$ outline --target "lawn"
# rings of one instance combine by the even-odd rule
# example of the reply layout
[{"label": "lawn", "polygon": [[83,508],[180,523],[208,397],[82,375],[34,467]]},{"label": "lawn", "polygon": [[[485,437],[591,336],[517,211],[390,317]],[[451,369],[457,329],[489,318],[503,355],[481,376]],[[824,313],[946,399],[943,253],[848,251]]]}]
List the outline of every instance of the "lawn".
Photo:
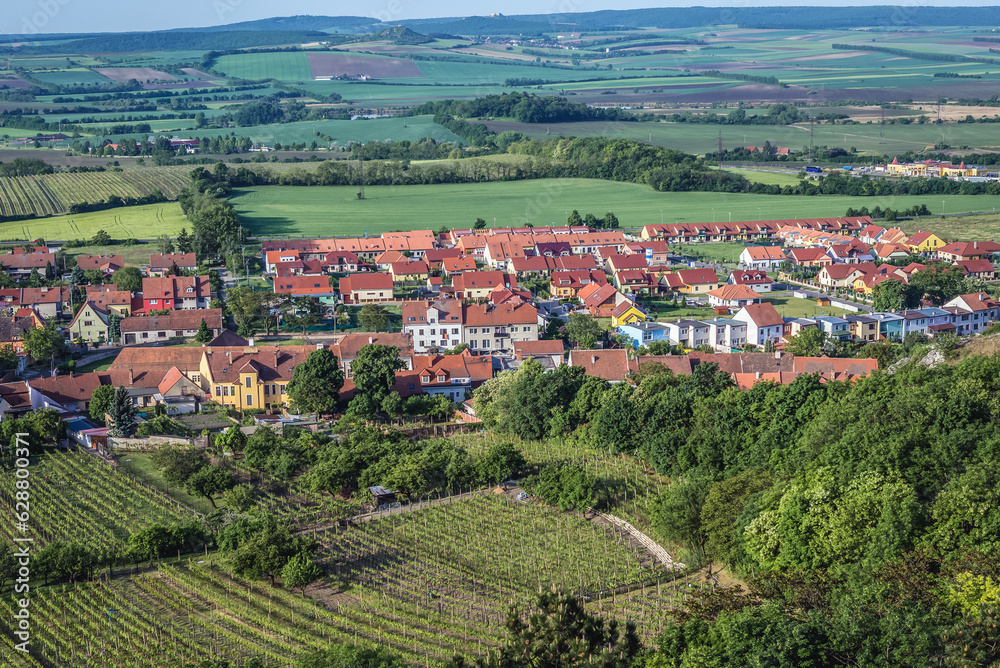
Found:
[{"label": "lawn", "polygon": [[[994,207],[994,212],[990,214],[961,216],[933,217],[925,217],[904,221],[898,221],[895,226],[906,232],[927,231],[932,232],[947,240],[965,240],[969,241],[988,240],[995,240],[1000,237],[1000,217]],[[948,197],[945,201],[947,206]]]},{"label": "lawn", "polygon": [[[919,203],[939,210],[941,198],[933,195],[877,198],[863,198],[844,196],[790,196],[689,192],[656,192],[646,185],[583,179],[541,179],[524,181],[404,186],[366,186],[366,200],[358,200],[354,186],[312,187],[270,186],[235,190],[232,202],[244,223],[254,235],[267,236],[299,235],[318,236],[377,234],[385,231],[469,226],[478,216],[499,226],[564,224],[570,210],[602,216],[608,210],[614,211],[623,227],[637,228],[649,223],[676,222],[744,221],[843,216],[848,207],[875,206],[904,209]],[[983,211],[1000,205],[1000,196],[946,196],[948,211]]]},{"label": "lawn", "polygon": [[845,310],[830,306],[819,306],[815,299],[802,299],[794,297],[787,293],[776,292],[762,296],[762,302],[771,302],[782,317],[811,317],[822,315],[842,316],[849,312]]},{"label": "lawn", "polygon": [[87,373],[95,371],[107,371],[113,364],[116,358],[112,357],[102,360],[98,360],[85,365],[79,366],[75,368],[75,373]]},{"label": "lawn", "polygon": [[120,459],[120,466],[126,472],[193,509],[203,513],[210,513],[214,509],[206,498],[189,495],[186,490],[169,485],[164,479],[162,473],[156,465],[152,462],[151,455],[131,452],[122,452]]},{"label": "lawn", "polygon": [[161,252],[157,243],[141,243],[130,246],[113,245],[103,246],[87,246],[67,249],[67,256],[74,257],[85,255],[123,255],[126,265],[144,266],[149,264],[150,255]]},{"label": "lawn", "polygon": [[51,240],[89,239],[100,230],[106,230],[114,239],[135,238],[154,238],[162,234],[176,235],[182,227],[191,227],[190,222],[183,216],[179,203],[173,202],[150,205],[118,208],[105,211],[0,223],[0,240],[28,240],[40,238]]}]

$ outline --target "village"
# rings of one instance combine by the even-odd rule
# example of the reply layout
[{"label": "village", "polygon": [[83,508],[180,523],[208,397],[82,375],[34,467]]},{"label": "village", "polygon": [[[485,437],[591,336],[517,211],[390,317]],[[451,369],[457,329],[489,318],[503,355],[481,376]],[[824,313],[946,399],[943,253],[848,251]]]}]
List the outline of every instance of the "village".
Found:
[{"label": "village", "polygon": [[[658,362],[678,374],[690,374],[699,363],[715,363],[743,389],[768,380],[786,385],[802,374],[815,373],[828,380],[849,380],[878,370],[878,359],[835,357],[834,346],[979,335],[1000,319],[1000,304],[985,289],[997,279],[993,260],[1000,252],[1000,244],[991,241],[949,242],[925,231],[912,234],[876,225],[865,217],[725,223],[648,225],[636,234],[579,227],[429,230],[387,233],[371,238],[269,239],[261,243],[259,287],[251,293],[264,321],[275,319],[274,331],[247,331],[250,316],[226,305],[251,277],[206,269],[195,253],[152,253],[145,267],[127,267],[123,255],[77,256],[69,279],[87,277],[84,285],[0,289],[0,304],[5,310],[0,336],[18,362],[0,385],[0,415],[17,416],[34,409],[55,408],[72,426],[68,436],[88,448],[105,444],[108,428],[89,419],[89,402],[97,387],[125,386],[138,410],[185,416],[213,404],[259,416],[260,420],[302,422],[319,417],[297,415],[285,390],[297,367],[317,348],[334,352],[346,379],[340,399],[352,398],[351,363],[366,344],[396,347],[405,367],[396,373],[395,389],[403,399],[413,395],[444,396],[455,405],[455,420],[476,421],[472,391],[497,374],[533,360],[552,370],[566,363],[611,382],[627,382],[645,362]],[[25,341],[29,331],[53,328],[79,358],[113,360],[98,370],[58,374],[32,373]],[[874,310],[877,292],[906,289],[921,272],[944,272],[961,273],[960,285],[980,288],[889,310]],[[26,279],[59,265],[56,246],[14,247],[0,262],[11,276]],[[684,253],[720,242],[744,244],[732,263],[698,262]],[[816,330],[820,346],[805,356],[788,345],[809,329]],[[570,322],[592,321],[590,336],[575,339],[566,332]],[[307,324],[300,335],[279,330],[279,322],[296,319]],[[366,308],[385,318],[371,331],[364,331]],[[140,280],[139,290],[115,281],[116,274]]]}]

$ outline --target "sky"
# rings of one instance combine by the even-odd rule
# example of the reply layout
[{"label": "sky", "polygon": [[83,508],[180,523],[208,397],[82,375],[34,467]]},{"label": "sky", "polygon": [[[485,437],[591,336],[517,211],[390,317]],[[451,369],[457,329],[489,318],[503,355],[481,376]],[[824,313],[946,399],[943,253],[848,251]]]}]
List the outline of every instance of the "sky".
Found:
[{"label": "sky", "polygon": [[156,30],[217,25],[288,15],[367,16],[390,22],[403,19],[479,15],[500,12],[506,14],[541,14],[563,12],[586,12],[607,9],[624,9],[696,5],[730,7],[793,5],[851,6],[877,4],[968,6],[993,4],[992,0],[907,0],[899,3],[882,0],[824,0],[809,2],[805,0],[702,0],[698,1],[672,0],[653,2],[646,0],[494,0],[487,4],[471,4],[461,0],[357,0],[351,3],[339,3],[317,0],[292,0],[280,3],[269,0],[66,0],[3,0],[3,10],[0,14],[0,34],[24,35],[67,32],[112,32]]}]

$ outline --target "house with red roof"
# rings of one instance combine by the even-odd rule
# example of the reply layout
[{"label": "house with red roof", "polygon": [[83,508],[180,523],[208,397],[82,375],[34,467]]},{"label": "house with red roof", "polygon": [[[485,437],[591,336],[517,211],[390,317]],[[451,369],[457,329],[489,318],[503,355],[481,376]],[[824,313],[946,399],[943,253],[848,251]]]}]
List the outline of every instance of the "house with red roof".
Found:
[{"label": "house with red roof", "polygon": [[81,255],[76,258],[77,264],[83,271],[94,270],[100,270],[105,276],[109,276],[119,269],[125,266],[124,256],[120,254],[106,254],[102,255]]},{"label": "house with red roof", "polygon": [[442,273],[445,277],[452,277],[465,272],[473,272],[477,271],[477,265],[474,256],[463,256],[459,257],[449,257],[442,259],[440,264]]},{"label": "house with red roof", "polygon": [[388,273],[373,273],[352,274],[340,279],[339,288],[345,304],[356,304],[394,301],[392,276]]},{"label": "house with red roof", "polygon": [[144,277],[142,283],[142,311],[167,309],[174,310],[203,309],[208,308],[211,296],[209,276],[205,276],[179,277],[175,276],[163,277]]},{"label": "house with red roof", "polygon": [[719,287],[719,280],[714,270],[709,268],[696,268],[694,269],[686,269],[680,270],[675,273],[681,284],[679,290],[682,293],[691,294],[706,293]]},{"label": "house with red roof", "polygon": [[447,259],[455,259],[462,258],[464,254],[460,248],[450,247],[452,248],[434,249],[427,250],[424,254],[423,258],[431,270],[441,270],[443,261]]},{"label": "house with red roof", "polygon": [[401,251],[395,250],[388,250],[382,253],[381,253],[374,259],[374,263],[379,271],[389,271],[391,264],[396,263],[402,263],[408,261],[408,259]]},{"label": "house with red roof", "polygon": [[657,280],[651,276],[649,272],[641,269],[624,269],[615,273],[613,277],[613,283],[622,293],[641,294],[651,294],[659,292],[659,284]]},{"label": "house with red roof", "polygon": [[754,270],[737,270],[730,273],[728,280],[728,284],[733,285],[743,285],[759,293],[768,293],[772,291],[773,281],[764,270]]},{"label": "house with red roof", "polygon": [[196,254],[192,253],[151,254],[148,270],[149,276],[165,276],[169,274],[174,266],[180,271],[186,271],[193,272],[197,271],[198,265]]},{"label": "house with red roof", "polygon": [[788,252],[788,258],[797,266],[803,267],[824,266],[833,263],[833,259],[827,253],[827,249],[823,247],[807,247],[803,248],[791,248]]},{"label": "house with red roof", "polygon": [[960,336],[978,333],[1000,318],[1000,302],[993,299],[985,291],[958,296],[943,305],[943,309],[950,312],[955,316],[953,321],[956,328],[956,334]]},{"label": "house with red roof", "polygon": [[218,336],[223,327],[222,309],[203,309],[201,310],[175,311],[168,315],[146,316],[134,316],[123,319],[120,324],[123,343],[127,345],[166,341],[173,338],[190,338],[196,335],[203,319],[213,337]]},{"label": "house with red roof", "polygon": [[395,262],[390,265],[390,274],[392,275],[394,283],[417,282],[425,282],[429,277],[429,269],[426,263],[422,259],[402,262]]},{"label": "house with red roof", "polygon": [[475,389],[493,377],[493,361],[490,355],[475,356],[466,350],[460,355],[446,355],[414,356],[413,362],[415,371],[420,379],[420,386],[424,393],[434,396],[442,395],[457,403],[461,403]]},{"label": "house with red roof", "polygon": [[549,292],[552,297],[558,299],[576,299],[580,290],[591,283],[606,284],[607,278],[605,273],[596,269],[586,270],[556,271],[550,276]]},{"label": "house with red roof", "polygon": [[945,245],[938,248],[934,255],[937,259],[954,262],[962,260],[977,259],[982,259],[1000,253],[1000,244],[992,241],[974,241],[972,242],[953,242]]},{"label": "house with red roof", "polygon": [[762,347],[769,341],[776,344],[781,341],[784,321],[773,305],[769,302],[744,305],[732,318],[747,323],[747,342]]},{"label": "house with red roof", "polygon": [[453,348],[461,343],[464,312],[460,301],[455,299],[443,299],[434,301],[405,301],[402,306],[402,331],[412,337],[414,351],[420,353]]},{"label": "house with red roof", "polygon": [[509,303],[497,305],[489,304],[463,305],[463,342],[468,344],[470,350],[476,354],[488,354],[492,352],[509,353],[516,342],[538,340],[538,310],[530,304],[519,304]]},{"label": "house with red roof", "polygon": [[455,275],[452,281],[456,299],[469,300],[488,299],[491,292],[498,287],[517,288],[517,282],[515,277],[500,271],[470,271]]},{"label": "house with red roof", "polygon": [[321,304],[332,304],[336,302],[337,291],[330,285],[329,278],[325,275],[314,276],[310,275],[274,277],[273,290],[275,294],[287,294],[293,297],[313,297],[318,299]]},{"label": "house with red roof", "polygon": [[970,260],[961,260],[954,263],[961,267],[967,277],[974,278],[989,282],[997,280],[995,267],[989,260],[983,259],[974,259]]}]

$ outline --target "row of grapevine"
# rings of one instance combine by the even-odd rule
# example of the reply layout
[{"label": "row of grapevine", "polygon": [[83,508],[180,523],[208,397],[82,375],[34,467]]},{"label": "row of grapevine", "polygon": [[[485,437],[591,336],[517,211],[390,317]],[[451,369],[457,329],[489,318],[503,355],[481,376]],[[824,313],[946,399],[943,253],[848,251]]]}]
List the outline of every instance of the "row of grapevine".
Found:
[{"label": "row of grapevine", "polygon": [[19,215],[47,216],[65,213],[71,204],[103,201],[113,194],[121,198],[138,199],[158,190],[172,200],[187,185],[189,168],[159,168],[153,169],[111,172],[61,173],[38,176],[12,177],[0,177],[0,217]]},{"label": "row of grapevine", "polygon": [[[109,560],[120,554],[131,531],[153,524],[172,524],[194,519],[194,515],[164,498],[149,491],[133,478],[108,467],[91,456],[81,453],[49,453],[32,462],[31,470],[31,532],[38,547],[55,540],[86,540],[87,545]],[[14,476],[0,476],[0,506],[14,507]],[[0,533],[13,536],[12,513],[5,513],[0,521]]]}]

